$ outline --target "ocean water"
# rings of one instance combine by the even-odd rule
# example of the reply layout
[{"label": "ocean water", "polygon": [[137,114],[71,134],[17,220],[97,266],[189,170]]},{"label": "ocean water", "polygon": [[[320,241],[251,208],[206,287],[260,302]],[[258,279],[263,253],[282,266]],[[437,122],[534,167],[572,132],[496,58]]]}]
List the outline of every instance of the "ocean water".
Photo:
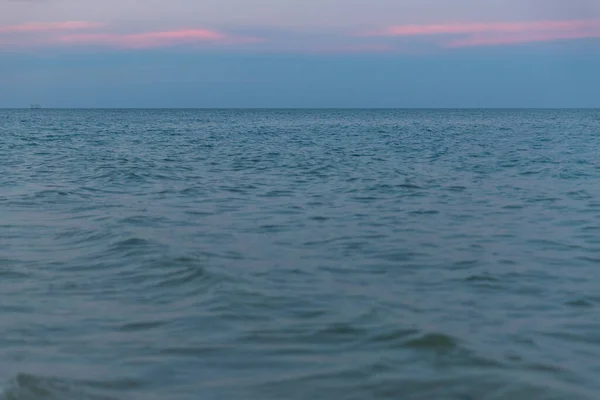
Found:
[{"label": "ocean water", "polygon": [[600,399],[600,110],[41,110],[0,110],[0,398],[4,400],[159,399],[327,400],[404,399],[411,400]]}]

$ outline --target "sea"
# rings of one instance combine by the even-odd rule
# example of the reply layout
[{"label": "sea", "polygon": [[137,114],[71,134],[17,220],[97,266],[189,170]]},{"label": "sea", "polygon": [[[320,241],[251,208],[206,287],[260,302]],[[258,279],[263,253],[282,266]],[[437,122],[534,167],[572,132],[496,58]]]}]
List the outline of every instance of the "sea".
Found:
[{"label": "sea", "polygon": [[523,400],[600,400],[600,110],[374,110],[300,110],[26,109],[0,111],[0,400]]}]

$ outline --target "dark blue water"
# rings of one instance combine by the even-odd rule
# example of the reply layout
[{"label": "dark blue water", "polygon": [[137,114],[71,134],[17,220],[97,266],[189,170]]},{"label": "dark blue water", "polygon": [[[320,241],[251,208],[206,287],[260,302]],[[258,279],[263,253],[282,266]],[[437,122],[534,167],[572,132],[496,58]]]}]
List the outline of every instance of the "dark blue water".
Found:
[{"label": "dark blue water", "polygon": [[600,110],[503,111],[497,110],[384,111],[18,110],[0,110],[0,399],[82,399],[250,399],[410,399],[478,400],[483,399],[600,399]]}]

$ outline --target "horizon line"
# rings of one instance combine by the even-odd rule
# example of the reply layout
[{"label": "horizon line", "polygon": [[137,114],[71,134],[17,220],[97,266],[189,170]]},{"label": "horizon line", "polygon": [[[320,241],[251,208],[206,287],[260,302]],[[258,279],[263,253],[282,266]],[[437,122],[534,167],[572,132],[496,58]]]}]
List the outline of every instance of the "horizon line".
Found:
[{"label": "horizon line", "polygon": [[33,109],[30,107],[0,107],[0,110],[34,110],[37,112],[45,110],[600,110],[600,106],[582,107],[485,107],[466,107],[461,107],[53,107]]}]

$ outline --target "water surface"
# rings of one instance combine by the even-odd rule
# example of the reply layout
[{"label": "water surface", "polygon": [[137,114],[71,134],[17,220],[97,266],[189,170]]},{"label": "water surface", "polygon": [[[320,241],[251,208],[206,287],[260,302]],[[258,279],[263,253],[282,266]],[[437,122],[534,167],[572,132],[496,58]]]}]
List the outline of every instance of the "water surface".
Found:
[{"label": "water surface", "polygon": [[600,391],[600,110],[0,110],[0,398],[7,400],[74,399],[172,400],[438,399],[461,400],[498,399],[599,399]]}]

